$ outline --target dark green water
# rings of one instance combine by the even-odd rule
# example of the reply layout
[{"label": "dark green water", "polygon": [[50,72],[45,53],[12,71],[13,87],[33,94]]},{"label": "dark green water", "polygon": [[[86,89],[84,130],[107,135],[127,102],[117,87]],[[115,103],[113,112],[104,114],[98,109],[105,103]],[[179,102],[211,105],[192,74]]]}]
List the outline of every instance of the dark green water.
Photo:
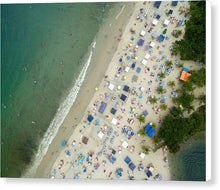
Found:
[{"label": "dark green water", "polygon": [[201,134],[195,138],[188,140],[185,144],[181,145],[181,150],[175,154],[170,155],[169,158],[169,162],[171,169],[172,177],[171,175],[172,180],[189,181],[205,181],[206,179],[206,153],[205,138],[205,134]]},{"label": "dark green water", "polygon": [[55,114],[60,104],[64,100],[83,66],[83,57],[87,52],[100,26],[103,16],[103,9],[106,12],[111,5],[107,7],[105,3],[81,3],[75,4],[27,4],[1,5],[1,107],[1,176],[6,177],[17,177],[21,175],[24,169],[30,162],[32,157],[36,151],[37,147]]}]

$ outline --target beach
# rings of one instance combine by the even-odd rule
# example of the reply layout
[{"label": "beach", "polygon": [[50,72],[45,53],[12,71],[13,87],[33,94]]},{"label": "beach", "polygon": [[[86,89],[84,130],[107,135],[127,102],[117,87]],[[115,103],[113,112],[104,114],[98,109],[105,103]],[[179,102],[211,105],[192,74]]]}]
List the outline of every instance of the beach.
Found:
[{"label": "beach", "polygon": [[[139,130],[149,123],[156,123],[156,131],[160,127],[164,116],[168,113],[169,109],[165,111],[160,109],[161,101],[164,100],[169,108],[173,106],[172,96],[173,92],[181,86],[180,76],[182,69],[178,67],[179,62],[183,63],[185,67],[191,70],[200,68],[200,66],[192,61],[180,61],[179,55],[173,57],[170,50],[173,44],[177,39],[171,34],[175,28],[184,32],[184,23],[177,25],[184,16],[181,14],[182,8],[189,6],[187,2],[179,2],[177,6],[171,6],[171,2],[162,2],[159,8],[154,7],[154,2],[137,2],[133,3],[124,3],[113,24],[106,22],[107,24],[100,28],[100,31],[96,37],[94,50],[92,56],[92,61],[86,77],[74,104],[57,133],[36,171],[26,176],[29,177],[48,178],[95,179],[121,179],[126,180],[130,179],[141,180],[171,180],[171,171],[167,162],[168,152],[166,148],[161,148],[155,151],[154,144],[149,136],[144,137],[140,135]],[[137,118],[137,117],[147,110],[145,123],[141,125]],[[149,98],[153,96],[157,97],[158,101],[155,105],[149,104]],[[173,64],[172,68],[167,68],[164,61],[168,60],[172,60]],[[157,89],[161,84],[165,91],[163,94],[158,94]],[[142,146],[149,146],[149,154],[143,153]],[[167,75],[163,80],[157,77],[163,71]],[[204,88],[198,88],[196,91],[196,96],[204,92]],[[176,86],[172,88],[168,85],[169,81],[176,81]],[[159,34],[164,35],[165,39],[158,40]],[[167,13],[172,8],[172,15]],[[183,38],[182,34],[178,39]],[[151,177],[148,175],[150,170]],[[199,106],[195,104],[195,108]]]}]

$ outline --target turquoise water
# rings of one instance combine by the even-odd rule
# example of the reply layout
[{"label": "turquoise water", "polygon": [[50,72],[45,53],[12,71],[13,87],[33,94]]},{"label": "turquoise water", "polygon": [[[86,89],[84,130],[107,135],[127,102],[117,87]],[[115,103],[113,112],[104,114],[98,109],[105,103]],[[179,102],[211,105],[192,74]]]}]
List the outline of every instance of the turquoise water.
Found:
[{"label": "turquoise water", "polygon": [[172,177],[171,175],[172,180],[189,181],[205,181],[206,179],[206,151],[205,140],[205,136],[204,134],[200,134],[200,135],[187,141],[185,144],[181,145],[181,150],[175,154],[169,156],[169,162],[171,169]]},{"label": "turquoise water", "polygon": [[37,147],[55,114],[60,104],[65,98],[83,66],[83,59],[99,28],[103,15],[103,10],[107,8],[105,3],[79,3],[75,4],[27,4],[1,5],[1,17],[2,21],[1,26],[1,91],[1,176],[8,177],[17,177],[21,175],[25,168],[30,162],[32,157],[36,151]]}]

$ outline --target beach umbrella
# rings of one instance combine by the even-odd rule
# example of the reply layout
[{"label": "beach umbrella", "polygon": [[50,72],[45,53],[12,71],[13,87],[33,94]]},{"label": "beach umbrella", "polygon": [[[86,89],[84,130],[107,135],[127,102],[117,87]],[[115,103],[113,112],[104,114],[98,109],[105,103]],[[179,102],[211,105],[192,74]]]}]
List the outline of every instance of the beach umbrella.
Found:
[{"label": "beach umbrella", "polygon": [[64,140],[62,143],[62,146],[65,146],[66,144],[66,142]]},{"label": "beach umbrella", "polygon": [[161,50],[161,54],[165,53],[163,52],[165,51]]},{"label": "beach umbrella", "polygon": [[161,103],[165,103],[165,99],[163,99],[162,98]]},{"label": "beach umbrella", "polygon": [[149,46],[145,46],[145,50],[148,50],[149,48]]},{"label": "beach umbrella", "polygon": [[70,152],[68,150],[66,154],[68,156],[70,156]]},{"label": "beach umbrella", "polygon": [[163,99],[167,99],[167,96],[165,95],[164,94]]},{"label": "beach umbrella", "polygon": [[122,62],[122,58],[121,59],[120,57],[119,62]]},{"label": "beach umbrella", "polygon": [[121,37],[119,35],[118,40],[121,40]]},{"label": "beach umbrella", "polygon": [[96,87],[95,90],[98,91],[98,87]]},{"label": "beach umbrella", "polygon": [[170,38],[169,34],[166,38],[166,39],[170,39]]},{"label": "beach umbrella", "polygon": [[164,43],[163,46],[166,47],[167,45],[167,43]]},{"label": "beach umbrella", "polygon": [[138,97],[141,99],[144,97],[141,95]]},{"label": "beach umbrella", "polygon": [[153,53],[153,49],[150,49],[149,52],[152,53]]},{"label": "beach umbrella", "polygon": [[156,60],[159,62],[162,60],[159,58]]},{"label": "beach umbrella", "polygon": [[147,19],[146,24],[149,25],[150,23],[149,19],[148,21]]},{"label": "beach umbrella", "polygon": [[130,58],[130,56],[127,56],[127,60],[131,59]]}]

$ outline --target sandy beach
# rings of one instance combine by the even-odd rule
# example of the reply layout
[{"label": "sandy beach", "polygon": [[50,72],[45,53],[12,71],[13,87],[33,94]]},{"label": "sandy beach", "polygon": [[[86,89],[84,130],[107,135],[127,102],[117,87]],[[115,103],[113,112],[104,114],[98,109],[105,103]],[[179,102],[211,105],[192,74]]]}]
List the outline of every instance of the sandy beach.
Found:
[{"label": "sandy beach", "polygon": [[[162,2],[159,8],[154,7],[154,2],[147,2],[123,3],[126,5],[123,10],[113,25],[107,23],[109,27],[108,30],[105,24],[97,36],[97,43],[94,51],[92,63],[86,78],[75,103],[55,137],[41,163],[33,177],[44,178],[106,179],[165,180],[170,180],[172,175],[169,166],[169,162],[165,162],[164,158],[170,157],[167,148],[162,148],[154,151],[154,145],[151,138],[147,136],[144,137],[139,134],[139,130],[149,123],[156,123],[156,131],[161,126],[161,122],[170,109],[163,111],[160,108],[162,99],[164,99],[168,108],[173,107],[172,92],[180,87],[181,81],[179,80],[182,68],[178,68],[178,62],[183,63],[184,67],[191,69],[199,69],[200,67],[192,61],[181,61],[179,55],[172,57],[170,49],[175,41],[180,39],[184,36],[182,35],[177,39],[171,33],[175,29],[184,31],[184,22],[180,27],[178,24],[185,15],[181,13],[182,7],[189,7],[188,2],[179,2],[177,6],[172,6],[170,2]],[[144,124],[139,123],[137,116],[142,114],[145,110],[148,112]],[[154,106],[148,102],[150,96],[154,96],[159,100]],[[143,154],[142,145],[151,147],[149,154]],[[169,71],[165,64],[166,59],[172,60],[173,64]],[[165,90],[163,94],[157,94],[157,87],[162,85]],[[195,92],[195,97],[205,91],[204,88],[198,88]],[[159,79],[158,74],[162,71],[167,75],[164,79]],[[168,85],[168,81],[175,81],[176,85],[173,89]],[[161,33],[165,38],[160,42],[158,39]],[[149,177],[146,175],[149,170],[153,176]],[[138,44],[140,39],[144,40],[143,44]],[[172,14],[166,14],[171,9],[173,10]],[[131,165],[135,166],[132,172]],[[65,145],[61,146],[63,141],[65,141]],[[195,104],[195,108],[199,106]]]}]

